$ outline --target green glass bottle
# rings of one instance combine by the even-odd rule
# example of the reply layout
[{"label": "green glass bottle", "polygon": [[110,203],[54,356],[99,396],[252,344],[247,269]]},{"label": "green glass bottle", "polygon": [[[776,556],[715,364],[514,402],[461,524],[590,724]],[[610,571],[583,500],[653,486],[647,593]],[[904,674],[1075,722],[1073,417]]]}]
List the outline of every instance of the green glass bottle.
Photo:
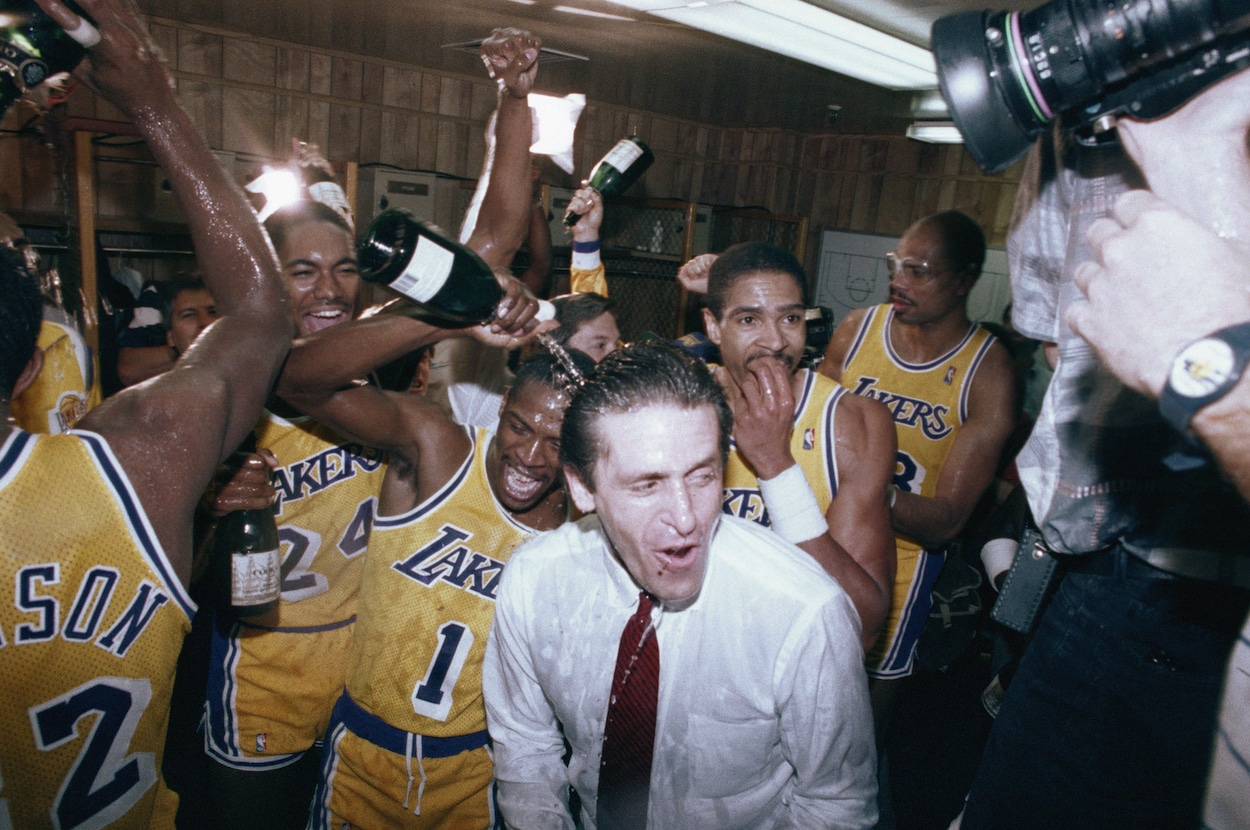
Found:
[{"label": "green glass bottle", "polygon": [[[281,587],[281,551],[275,517],[271,508],[232,511],[219,519],[214,531],[214,556],[219,575],[221,598],[232,616],[241,618],[258,616],[272,612],[278,607]],[[250,436],[239,449],[244,452],[255,452],[255,436]]]},{"label": "green glass bottle", "polygon": [[[381,212],[370,224],[357,250],[362,279],[387,286],[417,306],[422,316],[446,324],[468,326],[494,319],[496,308],[503,297],[503,290],[488,265],[477,253],[402,209],[392,208]],[[548,320],[555,313],[550,304],[541,302],[542,308],[537,316]]]},{"label": "green glass bottle", "polygon": [[[40,9],[33,0],[0,0],[0,117],[24,94],[38,85],[51,75],[73,69],[85,54],[85,49]],[[85,18],[81,10],[72,2],[65,2],[69,8]]]},{"label": "green glass bottle", "polygon": [[[594,167],[588,180],[589,185],[605,197],[619,195],[629,188],[654,162],[654,154],[646,144],[636,137],[621,138]],[[574,225],[581,217],[575,214],[568,213],[563,222],[569,226]]]}]

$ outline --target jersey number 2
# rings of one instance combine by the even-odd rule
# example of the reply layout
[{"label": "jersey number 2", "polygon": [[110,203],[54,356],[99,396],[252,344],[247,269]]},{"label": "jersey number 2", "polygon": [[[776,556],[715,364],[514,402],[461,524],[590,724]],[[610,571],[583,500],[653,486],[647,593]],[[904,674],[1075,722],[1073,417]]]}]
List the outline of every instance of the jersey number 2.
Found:
[{"label": "jersey number 2", "polygon": [[38,749],[52,751],[78,738],[78,723],[86,715],[94,713],[98,715],[84,744],[58,792],[52,808],[55,824],[63,830],[103,828],[125,815],[158,779],[154,754],[146,752],[126,754],[141,717],[151,699],[151,686],[147,679],[103,677],[84,684],[57,698],[31,708],[29,712]]}]

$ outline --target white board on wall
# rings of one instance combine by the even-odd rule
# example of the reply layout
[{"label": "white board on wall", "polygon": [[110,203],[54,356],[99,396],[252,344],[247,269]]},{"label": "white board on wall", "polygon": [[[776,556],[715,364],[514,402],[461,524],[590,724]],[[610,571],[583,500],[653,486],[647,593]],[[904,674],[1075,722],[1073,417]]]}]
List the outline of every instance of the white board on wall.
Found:
[{"label": "white board on wall", "polygon": [[[888,298],[889,274],[884,255],[896,247],[899,237],[865,233],[825,230],[822,235],[814,303],[833,309],[835,324],[853,309],[886,302]],[[1005,249],[990,247],[988,251],[982,274],[969,297],[968,314],[971,319],[1000,323],[1011,296]]]}]

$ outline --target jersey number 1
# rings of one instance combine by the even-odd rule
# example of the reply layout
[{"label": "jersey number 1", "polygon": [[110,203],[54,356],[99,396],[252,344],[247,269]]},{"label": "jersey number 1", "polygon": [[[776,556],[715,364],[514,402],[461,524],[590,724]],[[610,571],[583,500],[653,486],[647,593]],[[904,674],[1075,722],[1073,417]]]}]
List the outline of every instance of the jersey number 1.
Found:
[{"label": "jersey number 1", "polygon": [[417,683],[411,697],[414,710],[417,714],[439,721],[445,721],[452,705],[452,693],[474,641],[473,633],[466,625],[455,621],[448,621],[438,629],[439,646],[428,668],[424,679]]}]

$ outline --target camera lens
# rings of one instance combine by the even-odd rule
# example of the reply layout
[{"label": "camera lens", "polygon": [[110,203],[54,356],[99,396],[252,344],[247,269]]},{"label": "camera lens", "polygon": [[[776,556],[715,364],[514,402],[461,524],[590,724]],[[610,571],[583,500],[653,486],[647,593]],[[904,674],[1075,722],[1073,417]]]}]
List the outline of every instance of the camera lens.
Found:
[{"label": "camera lens", "polygon": [[1018,109],[1008,97],[1016,87],[1002,84],[998,76],[1002,71],[990,43],[1004,39],[1003,31],[987,24],[989,12],[967,12],[944,17],[934,23],[932,40],[941,91],[954,121],[964,138],[965,147],[977,163],[989,173],[995,173],[1005,168],[1027,151],[1040,128],[1033,119],[1023,120],[1016,115]]},{"label": "camera lens", "polygon": [[[1169,71],[1181,78],[1194,75],[1179,60],[1228,33],[1236,33],[1250,26],[1250,0],[1053,0],[1029,12],[967,12],[944,17],[933,24],[932,41],[942,93],[971,155],[989,173],[999,172],[1020,157],[1053,120],[1074,115],[1076,124],[1091,124],[1098,113],[1116,111],[1099,105],[1113,92],[1131,89],[1137,80],[1150,76],[1139,97],[1166,97],[1159,91],[1170,84]],[[1184,98],[1157,102],[1152,109],[1180,105]],[[1183,84],[1173,84],[1180,93]]]}]

